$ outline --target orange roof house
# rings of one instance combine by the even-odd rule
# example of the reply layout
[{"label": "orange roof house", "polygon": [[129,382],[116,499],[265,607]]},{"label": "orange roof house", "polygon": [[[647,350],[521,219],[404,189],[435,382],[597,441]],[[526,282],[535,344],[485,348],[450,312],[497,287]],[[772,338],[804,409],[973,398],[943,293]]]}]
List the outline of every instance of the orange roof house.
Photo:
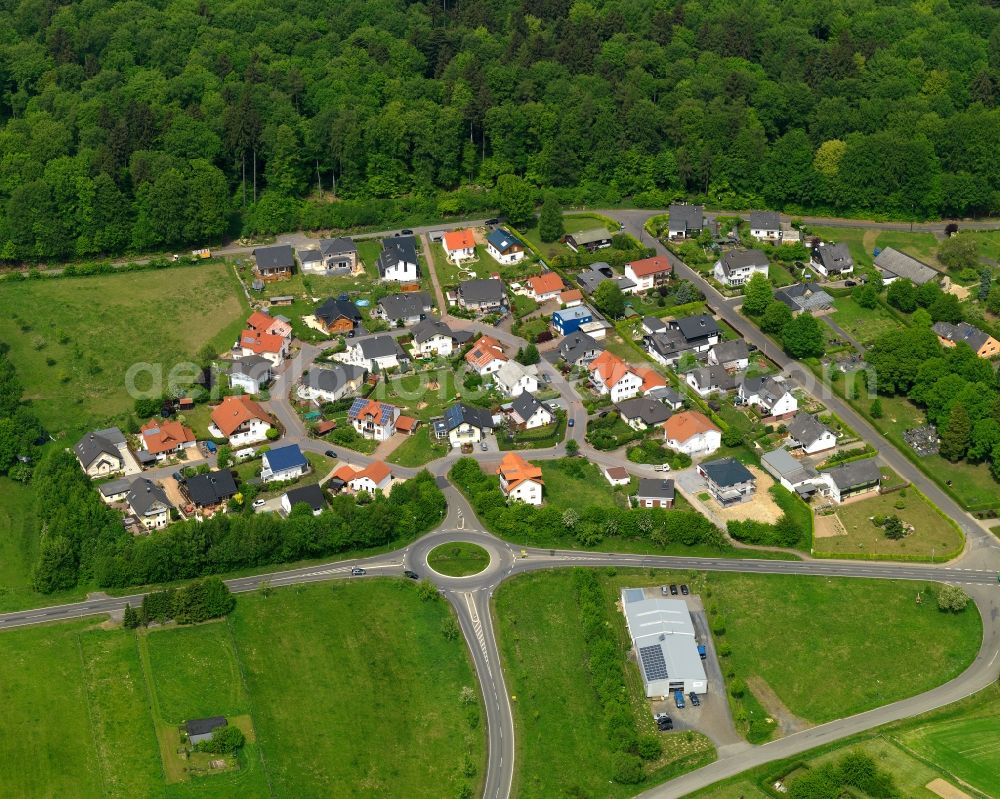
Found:
[{"label": "orange roof house", "polygon": [[162,421],[154,419],[146,423],[140,430],[144,448],[151,453],[156,455],[176,451],[195,442],[196,438],[192,430],[177,421],[171,420]]},{"label": "orange roof house", "polygon": [[508,492],[527,480],[531,480],[544,485],[541,468],[532,464],[515,452],[507,452],[496,471],[500,475],[507,487]]},{"label": "orange roof house", "polygon": [[449,253],[464,250],[474,250],[475,246],[475,240],[473,232],[470,228],[462,230],[445,232],[443,238],[443,243],[445,251]]},{"label": "orange roof house", "polygon": [[221,403],[213,409],[211,416],[213,424],[227,437],[231,436],[234,432],[244,424],[254,419],[258,419],[266,422],[270,422],[270,417],[256,401],[244,396],[231,396],[223,399]]},{"label": "orange roof house", "polygon": [[550,271],[543,274],[529,278],[526,281],[530,288],[532,293],[536,298],[541,296],[550,295],[560,292],[565,289],[565,285],[558,274]]},{"label": "orange roof house", "polygon": [[661,255],[655,256],[631,262],[626,265],[626,270],[630,269],[635,276],[641,278],[671,272],[672,266],[667,258]]},{"label": "orange roof house", "polygon": [[381,487],[387,479],[391,479],[391,470],[383,461],[376,461],[361,469],[357,469],[349,464],[343,464],[334,471],[332,477],[349,484],[354,481],[368,479],[377,487]]},{"label": "orange roof house", "polygon": [[705,415],[696,411],[682,411],[671,416],[664,424],[665,436],[666,440],[674,440],[680,442],[684,442],[701,433],[712,431],[721,432],[719,428]]},{"label": "orange roof house", "polygon": [[254,311],[247,321],[247,328],[258,334],[269,334],[281,336],[285,338],[291,335],[292,331],[291,325],[283,319],[278,319],[267,314],[261,311]]},{"label": "orange roof house", "polygon": [[635,366],[631,368],[643,381],[641,389],[642,393],[646,394],[657,388],[666,387],[666,379],[652,368],[644,366]]},{"label": "orange roof house", "polygon": [[481,335],[465,356],[467,362],[481,372],[488,367],[495,361],[504,362],[508,360],[499,341],[487,335]]},{"label": "orange roof house", "polygon": [[415,431],[421,420],[405,415],[400,415],[396,421],[396,430],[409,434]]},{"label": "orange roof house", "polygon": [[276,354],[283,352],[286,346],[286,340],[284,336],[267,333],[260,333],[250,330],[244,330],[241,334],[240,345],[242,349],[251,351],[254,354],[260,355],[265,353]]},{"label": "orange roof house", "polygon": [[578,289],[572,289],[561,292],[560,296],[560,302],[565,305],[569,305],[572,303],[581,303],[583,299],[582,291]]},{"label": "orange roof house", "polygon": [[597,372],[605,386],[613,386],[623,377],[627,374],[632,373],[631,367],[611,352],[604,350],[591,363],[588,368],[592,372]]}]

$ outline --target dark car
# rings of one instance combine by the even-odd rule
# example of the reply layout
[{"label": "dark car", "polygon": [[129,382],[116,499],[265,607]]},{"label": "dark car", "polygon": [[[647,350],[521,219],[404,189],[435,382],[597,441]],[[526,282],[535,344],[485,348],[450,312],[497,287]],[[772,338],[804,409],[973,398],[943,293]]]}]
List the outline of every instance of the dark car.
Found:
[{"label": "dark car", "polygon": [[366,569],[359,567],[353,567],[351,570],[351,576],[362,576],[366,574]]},{"label": "dark car", "polygon": [[848,287],[854,287],[858,285],[856,281],[852,280],[846,280],[845,282],[845,286]]},{"label": "dark car", "polygon": [[687,584],[682,584],[680,587],[681,594],[686,596],[689,595],[689,588]]},{"label": "dark car", "polygon": [[176,471],[172,473],[172,477],[175,481],[179,482],[183,482],[184,478],[180,471]]},{"label": "dark car", "polygon": [[409,569],[405,569],[404,574],[407,578],[417,580],[415,579],[419,579],[419,575],[415,572]]},{"label": "dark car", "polygon": [[327,457],[336,459],[338,457],[336,451],[335,451],[331,449],[325,451],[325,456]]},{"label": "dark car", "polygon": [[669,731],[673,729],[673,724],[672,719],[668,716],[663,716],[657,719],[657,726],[660,731]]},{"label": "dark car", "polygon": [[406,235],[410,236],[414,234],[414,231],[411,229],[404,229],[400,231],[402,235]]},{"label": "dark car", "polygon": [[678,586],[675,584],[671,584],[669,587],[670,591],[670,594],[674,596],[678,594]]},{"label": "dark car", "polygon": [[700,705],[700,700],[696,692],[692,691],[687,694],[691,705],[696,707]]},{"label": "dark car", "polygon": [[575,419],[571,418],[570,418],[567,423],[569,427],[574,427],[575,425]]},{"label": "dark car", "polygon": [[491,218],[486,220],[485,221],[484,225],[490,226],[497,225],[501,221],[497,218]]}]

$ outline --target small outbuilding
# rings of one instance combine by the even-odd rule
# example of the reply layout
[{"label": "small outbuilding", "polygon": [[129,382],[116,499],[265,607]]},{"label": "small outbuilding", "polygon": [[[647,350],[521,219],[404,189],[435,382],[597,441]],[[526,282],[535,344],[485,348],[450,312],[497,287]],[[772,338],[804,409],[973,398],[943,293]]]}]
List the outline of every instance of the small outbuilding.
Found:
[{"label": "small outbuilding", "polygon": [[227,718],[221,716],[189,720],[184,724],[189,742],[193,745],[205,741],[210,740],[215,730],[228,726]]}]

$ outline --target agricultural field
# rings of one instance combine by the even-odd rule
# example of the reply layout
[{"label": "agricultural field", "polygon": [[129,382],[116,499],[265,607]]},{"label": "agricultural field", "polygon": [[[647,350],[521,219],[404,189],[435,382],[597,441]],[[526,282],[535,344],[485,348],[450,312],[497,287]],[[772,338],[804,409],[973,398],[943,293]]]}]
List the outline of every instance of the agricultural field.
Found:
[{"label": "agricultural field", "polygon": [[[455,796],[465,786],[475,794],[482,776],[484,737],[478,701],[462,704],[462,687],[476,685],[463,642],[441,634],[452,618],[445,602],[419,600],[415,586],[398,581],[366,581],[360,584],[306,586],[241,597],[230,621],[138,632],[101,628],[89,620],[3,633],[5,658],[0,663],[0,696],[5,708],[5,724],[0,727],[0,794],[11,799],[57,796],[102,799],[206,797],[225,799],[348,796]],[[249,734],[237,768],[197,777],[186,771],[198,764],[176,756],[176,726],[182,720],[211,714],[223,714]],[[408,724],[398,724],[398,707],[408,708]]]},{"label": "agricultural field", "polygon": [[[221,263],[208,263],[156,271],[0,283],[0,340],[10,343],[10,356],[39,417],[53,435],[63,431],[76,435],[130,413],[133,401],[126,388],[126,373],[133,364],[150,364],[167,376],[174,365],[196,361],[201,351],[222,352],[230,347],[246,319],[247,307],[231,267]],[[139,389],[149,388],[148,376],[135,381]]]}]

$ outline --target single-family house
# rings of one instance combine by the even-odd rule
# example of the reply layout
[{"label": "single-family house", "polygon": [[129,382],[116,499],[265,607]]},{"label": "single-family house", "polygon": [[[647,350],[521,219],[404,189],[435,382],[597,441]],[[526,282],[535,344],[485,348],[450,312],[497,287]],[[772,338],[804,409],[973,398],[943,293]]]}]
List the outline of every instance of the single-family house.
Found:
[{"label": "single-family house", "polygon": [[365,438],[377,441],[384,441],[392,437],[396,431],[396,421],[400,414],[399,408],[390,404],[360,397],[355,399],[348,413],[348,418],[356,432]]},{"label": "single-family house", "polygon": [[487,410],[459,402],[445,409],[444,418],[445,427],[450,443],[453,448],[479,443],[494,429],[493,415]]},{"label": "single-family house", "polygon": [[720,341],[721,332],[717,323],[712,316],[705,314],[700,314],[672,320],[668,323],[668,330],[673,329],[681,333],[687,346],[696,352],[705,352]]},{"label": "single-family house", "polygon": [[256,270],[259,277],[265,280],[280,279],[290,277],[294,271],[295,257],[291,245],[275,245],[253,249],[251,253],[255,260]]},{"label": "single-family house", "polygon": [[246,393],[253,395],[258,394],[271,381],[273,374],[271,361],[260,356],[252,355],[238,358],[229,363],[227,371],[231,388],[239,388]]},{"label": "single-family house", "polygon": [[367,371],[364,367],[352,364],[336,364],[329,366],[314,365],[304,376],[297,392],[300,398],[319,404],[335,402],[348,395],[357,393],[363,384]]},{"label": "single-family house", "polygon": [[515,398],[525,391],[534,392],[538,390],[538,371],[536,365],[525,366],[514,360],[507,360],[494,374],[494,382],[498,390],[507,396]]},{"label": "single-family house", "polygon": [[621,401],[615,406],[621,419],[632,428],[639,431],[662,424],[670,417],[670,410],[663,403],[648,397],[636,397]]},{"label": "single-family house", "polygon": [[813,495],[817,490],[820,482],[819,473],[811,466],[793,457],[786,448],[781,447],[761,455],[761,464],[785,489],[795,492],[803,498],[807,498]]},{"label": "single-family house", "polygon": [[508,424],[515,430],[526,430],[547,426],[553,422],[553,414],[547,406],[536,399],[530,391],[524,391],[514,399],[507,414]]},{"label": "single-family house", "polygon": [[486,248],[490,256],[500,264],[509,265],[518,263],[525,258],[525,248],[522,242],[506,230],[499,228],[495,228],[487,235]]},{"label": "single-family house", "polygon": [[652,289],[669,281],[673,273],[672,265],[666,256],[658,255],[626,263],[624,267],[624,276],[636,284],[633,293],[643,292]]},{"label": "single-family house", "polygon": [[907,278],[917,285],[922,285],[938,277],[939,273],[934,269],[918,260],[891,247],[886,247],[878,252],[874,259],[874,266],[879,269],[883,280],[883,284],[887,286],[899,278]]},{"label": "single-family house", "polygon": [[566,287],[558,273],[548,271],[539,275],[531,277],[526,280],[529,290],[529,296],[536,301],[540,303],[557,299]]},{"label": "single-family house", "polygon": [[420,321],[412,328],[413,344],[411,351],[415,357],[433,357],[437,356],[446,357],[452,354],[454,343],[454,338],[451,330],[447,324],[439,320],[428,318]]},{"label": "single-family house", "polygon": [[854,273],[854,262],[849,249],[845,243],[829,243],[819,242],[811,249],[810,260],[811,267],[819,273],[830,279],[839,279]]},{"label": "single-family house", "polygon": [[514,500],[537,506],[542,504],[544,483],[541,468],[529,462],[515,452],[508,452],[503,458],[497,470],[499,477],[500,489],[509,502]]},{"label": "single-family house", "polygon": [[710,366],[718,366],[730,371],[747,369],[749,365],[749,352],[746,342],[742,339],[735,339],[727,341],[719,342],[708,351],[707,362]]},{"label": "single-family house", "polygon": [[965,322],[954,324],[946,322],[937,322],[931,327],[943,347],[955,347],[960,342],[966,343],[979,358],[990,359],[1000,355],[1000,343],[989,334]]},{"label": "single-family house", "polygon": [[756,274],[768,275],[769,263],[767,256],[759,249],[741,250],[734,249],[727,252],[715,263],[713,274],[716,280],[728,287],[737,287],[745,284]]},{"label": "single-family house", "polygon": [[634,497],[634,506],[641,508],[671,508],[674,502],[675,494],[675,488],[673,479],[651,478],[640,478],[636,493]]},{"label": "single-family house", "polygon": [[676,329],[667,328],[662,331],[644,337],[643,344],[647,352],[654,361],[666,366],[675,366],[682,356],[688,353],[695,356],[697,352],[694,347],[690,346],[680,331]]},{"label": "single-family house", "polygon": [[428,293],[423,291],[397,293],[385,296],[380,299],[372,311],[373,315],[391,324],[408,326],[413,325],[425,318],[432,308],[432,300]]},{"label": "single-family house", "polygon": [[756,487],[756,478],[750,470],[735,458],[728,457],[702,463],[697,466],[697,473],[705,479],[708,491],[717,502],[724,507],[749,501],[753,497]]},{"label": "single-family house", "polygon": [[794,315],[803,312],[811,313],[830,310],[833,306],[833,297],[813,282],[805,282],[779,288],[774,291],[774,298],[789,307]]},{"label": "single-family house", "polygon": [[460,282],[457,291],[457,302],[460,307],[470,310],[485,313],[500,311],[506,306],[506,295],[504,283],[498,279],[490,278],[488,279],[474,279]]},{"label": "single-family house", "polygon": [[290,514],[297,505],[304,504],[308,506],[313,516],[319,516],[326,506],[326,500],[323,489],[316,483],[304,486],[291,488],[282,495],[280,502],[281,509],[285,515]]},{"label": "single-family house", "polygon": [[787,424],[788,445],[794,448],[800,448],[805,453],[810,455],[830,449],[836,446],[837,438],[826,426],[813,416],[805,412],[800,412]]},{"label": "single-family house", "polygon": [[704,206],[687,204],[670,204],[668,211],[668,237],[671,241],[699,236],[705,225],[704,212]]},{"label": "single-family house", "polygon": [[321,265],[322,260],[321,255],[317,248],[296,249],[296,255],[302,274],[322,274],[323,272]]},{"label": "single-family house", "polygon": [[765,211],[755,211],[750,214],[749,221],[750,235],[757,239],[775,244],[780,243],[782,228],[780,216],[777,212]]},{"label": "single-family house", "polygon": [[273,366],[277,367],[281,365],[289,353],[289,339],[276,334],[258,333],[251,330],[243,330],[237,347],[242,357],[256,355],[264,358],[271,362]]},{"label": "single-family house", "polygon": [[445,232],[443,236],[443,246],[447,260],[457,264],[476,258],[474,232],[470,229],[465,229]]},{"label": "single-family house", "polygon": [[682,409],[684,405],[684,397],[677,391],[673,387],[666,387],[653,389],[645,395],[664,403],[671,411],[677,411]]},{"label": "single-family house", "polygon": [[624,467],[618,466],[608,466],[603,468],[603,474],[611,486],[620,486],[629,485],[631,481],[631,475]]},{"label": "single-family house", "polygon": [[551,328],[560,335],[564,336],[578,331],[582,325],[593,321],[593,313],[587,305],[580,305],[572,307],[559,309],[551,314]]},{"label": "single-family house", "polygon": [[649,315],[642,317],[641,328],[644,335],[651,335],[667,331],[667,324],[661,318]]},{"label": "single-family house", "polygon": [[421,274],[414,236],[408,235],[388,238],[382,241],[382,248],[376,263],[381,281],[396,281],[403,283],[419,282]]},{"label": "single-family house", "polygon": [[131,481],[126,478],[119,478],[98,485],[98,491],[105,503],[110,504],[124,501],[131,487]]},{"label": "single-family house", "polygon": [[138,478],[132,482],[125,499],[126,504],[131,512],[147,530],[160,529],[166,527],[170,519],[170,512],[175,508],[161,486],[146,478]]},{"label": "single-family house", "polygon": [[596,340],[587,334],[580,331],[577,331],[566,336],[560,340],[558,347],[558,355],[571,367],[578,366],[587,367],[603,350]]},{"label": "single-family house", "polygon": [[255,401],[245,396],[224,397],[220,404],[213,408],[208,432],[215,438],[227,439],[231,447],[244,446],[265,440],[271,425],[270,415]]},{"label": "single-family house", "polygon": [[266,311],[256,310],[247,318],[246,329],[258,334],[264,334],[278,336],[288,340],[292,337],[293,329],[291,324],[287,318],[282,316],[273,316]]},{"label": "single-family house", "polygon": [[798,411],[798,402],[784,382],[769,375],[761,377],[744,376],[738,387],[738,403],[756,407],[762,414],[775,420],[789,419]]},{"label": "single-family house", "polygon": [[596,391],[601,394],[608,394],[614,404],[636,396],[641,392],[643,380],[629,365],[610,352],[604,351],[588,365],[588,369],[591,383]]},{"label": "single-family house", "polygon": [[633,366],[632,370],[643,380],[640,391],[643,396],[648,396],[665,388],[667,384],[665,377],[650,367],[641,365],[639,366]]},{"label": "single-family house", "polygon": [[140,433],[143,449],[152,454],[158,462],[174,455],[178,455],[186,449],[196,446],[196,436],[192,430],[176,420],[164,420],[152,419],[140,428]]},{"label": "single-family house", "polygon": [[483,376],[497,372],[508,359],[499,341],[487,335],[481,335],[465,355],[465,360],[479,375]]},{"label": "single-family house", "polygon": [[664,424],[664,437],[665,445],[672,450],[693,456],[708,455],[718,450],[721,445],[721,430],[707,416],[697,411],[682,411],[671,416]]},{"label": "single-family house", "polygon": [[828,470],[822,471],[819,474],[822,481],[821,492],[838,504],[852,498],[872,493],[876,493],[880,490],[881,472],[875,458],[861,460],[840,464]]},{"label": "single-family house", "polygon": [[573,233],[569,233],[564,236],[564,243],[575,252],[585,251],[593,252],[599,249],[610,247],[612,243],[612,234],[605,228],[593,228]]},{"label": "single-family house", "polygon": [[[355,273],[363,269],[363,265],[359,262],[357,247],[350,237],[338,237],[331,239],[323,239],[318,242],[318,250],[320,257],[319,263],[314,265],[317,274],[328,276],[338,276]],[[303,262],[303,272],[308,271]]]},{"label": "single-family house", "polygon": [[715,393],[724,393],[737,389],[737,377],[735,373],[728,371],[719,365],[694,369],[685,375],[685,381],[700,397],[707,397]]},{"label": "single-family house", "polygon": [[119,428],[115,427],[87,433],[74,447],[74,453],[86,474],[92,478],[106,477],[124,471],[126,467],[126,457],[128,450],[127,440]]},{"label": "single-family house", "polygon": [[577,289],[570,289],[560,292],[559,299],[560,304],[565,307],[572,307],[582,304],[583,300],[583,295],[581,290]]},{"label": "single-family house", "polygon": [[362,366],[370,372],[382,371],[399,367],[402,363],[410,360],[397,341],[392,335],[384,334],[360,339],[356,339],[350,343],[344,355],[344,359],[346,363]]},{"label": "single-family house", "polygon": [[344,298],[329,297],[314,310],[313,314],[318,325],[328,334],[347,334],[354,330],[363,320],[362,314],[355,304]]},{"label": "single-family house", "polygon": [[391,487],[393,478],[389,468],[383,461],[376,461],[361,469],[357,469],[349,464],[342,464],[333,474],[333,481],[341,481],[351,492],[356,493],[363,491],[372,494],[379,490],[385,492]]},{"label": "single-family house", "polygon": [[265,482],[292,480],[307,474],[311,467],[297,444],[291,444],[263,452],[262,459],[261,480]]},{"label": "single-family house", "polygon": [[182,494],[197,510],[199,515],[203,517],[212,514],[226,505],[239,491],[232,472],[228,470],[219,470],[186,478],[178,485]]}]

